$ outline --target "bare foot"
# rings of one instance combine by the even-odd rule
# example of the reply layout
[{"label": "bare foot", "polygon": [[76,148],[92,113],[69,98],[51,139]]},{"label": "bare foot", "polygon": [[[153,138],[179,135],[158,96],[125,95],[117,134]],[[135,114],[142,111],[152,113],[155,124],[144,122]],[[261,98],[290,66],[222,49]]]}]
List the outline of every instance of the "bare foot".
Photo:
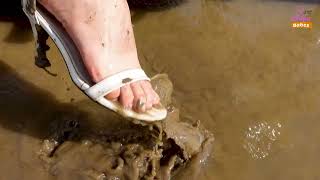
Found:
[{"label": "bare foot", "polygon": [[[132,26],[129,8],[126,0],[39,0],[39,2],[55,16],[63,25],[75,43],[79,50],[83,59],[85,65],[90,75],[94,82],[98,82],[111,75],[126,69],[136,68],[140,68]],[[112,92],[106,95],[106,99],[118,101],[126,108],[133,109],[138,112],[143,112],[152,108],[152,106],[159,103],[159,97],[153,89],[149,81],[137,81]],[[137,106],[139,101],[146,104],[142,107]]]}]

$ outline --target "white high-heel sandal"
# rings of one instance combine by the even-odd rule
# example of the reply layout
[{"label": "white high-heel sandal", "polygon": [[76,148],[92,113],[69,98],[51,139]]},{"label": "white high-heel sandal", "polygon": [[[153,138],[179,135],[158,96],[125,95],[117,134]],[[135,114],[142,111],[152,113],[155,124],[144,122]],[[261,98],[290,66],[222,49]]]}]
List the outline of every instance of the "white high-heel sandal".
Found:
[{"label": "white high-heel sandal", "polygon": [[[143,113],[138,113],[130,109],[126,109],[117,101],[111,101],[103,97],[110,92],[123,86],[130,83],[141,80],[150,80],[142,69],[130,69],[122,71],[108,77],[96,84],[92,82],[85,68],[79,52],[72,40],[60,23],[44,8],[36,5],[36,0],[22,0],[22,6],[25,13],[28,17],[32,27],[32,29],[36,43],[36,58],[42,58],[42,67],[49,63],[45,56],[45,52],[48,48],[46,47],[45,40],[50,36],[53,40],[60,51],[67,66],[70,75],[73,81],[76,85],[79,88],[89,97],[98,103],[118,113],[123,116],[146,121],[153,121],[162,120],[166,117],[167,113],[166,109],[163,107],[155,107]],[[41,66],[41,64],[36,65]]]}]

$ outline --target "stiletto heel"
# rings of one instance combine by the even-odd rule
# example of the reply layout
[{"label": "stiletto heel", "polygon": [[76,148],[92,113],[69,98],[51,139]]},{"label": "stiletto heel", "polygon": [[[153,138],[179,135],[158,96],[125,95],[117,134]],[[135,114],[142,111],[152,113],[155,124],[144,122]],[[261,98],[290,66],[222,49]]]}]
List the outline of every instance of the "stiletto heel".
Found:
[{"label": "stiletto heel", "polygon": [[46,43],[46,39],[47,40],[49,36],[47,32],[43,29],[37,20],[35,15],[36,9],[36,0],[23,0],[21,1],[24,13],[26,14],[30,22],[30,23],[35,41],[35,65],[39,67],[40,68],[45,68],[51,66],[50,62],[47,58],[46,53],[50,48]]},{"label": "stiletto heel", "polygon": [[39,68],[43,68],[50,67],[51,65],[51,64],[47,57],[46,53],[50,48],[47,44],[46,42],[49,37],[48,33],[39,25],[35,25],[36,27],[35,26],[37,33],[35,40],[36,42],[36,48],[35,65],[38,66]]}]

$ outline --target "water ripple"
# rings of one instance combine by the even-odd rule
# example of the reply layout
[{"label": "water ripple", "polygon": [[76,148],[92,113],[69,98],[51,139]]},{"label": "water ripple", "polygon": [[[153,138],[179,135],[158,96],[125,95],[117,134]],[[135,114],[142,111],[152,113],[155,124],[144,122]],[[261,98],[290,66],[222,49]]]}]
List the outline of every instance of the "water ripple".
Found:
[{"label": "water ripple", "polygon": [[268,156],[271,149],[273,143],[277,140],[280,135],[280,130],[282,126],[279,122],[275,123],[270,123],[263,121],[261,122],[257,122],[250,126],[248,128],[245,132],[245,136],[243,146],[246,151],[250,154],[253,159],[263,159],[267,157]]}]

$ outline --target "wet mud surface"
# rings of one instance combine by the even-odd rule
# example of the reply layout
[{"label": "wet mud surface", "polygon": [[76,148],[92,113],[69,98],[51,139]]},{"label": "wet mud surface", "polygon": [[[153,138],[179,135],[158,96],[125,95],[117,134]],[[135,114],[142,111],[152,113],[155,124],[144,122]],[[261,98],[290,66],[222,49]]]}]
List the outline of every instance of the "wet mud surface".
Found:
[{"label": "wet mud surface", "polygon": [[[147,123],[137,120],[128,120],[119,118],[121,121],[126,122],[109,130],[102,130],[98,133],[88,130],[86,126],[81,129],[81,121],[65,117],[53,123],[51,129],[52,135],[43,141],[39,154],[46,168],[52,175],[60,176],[63,174],[68,174],[71,168],[78,172],[79,176],[98,180],[121,179],[135,180],[142,179],[158,179],[169,180],[178,170],[182,170],[190,161],[197,161],[197,166],[201,166],[207,158],[191,159],[197,155],[202,153],[206,154],[210,153],[213,140],[212,134],[200,127],[198,123],[192,124],[180,121],[179,116],[179,111],[171,103],[172,84],[166,75],[162,74],[153,78],[152,82],[161,97],[162,104],[169,108],[170,111],[167,118],[163,121],[154,123]],[[72,179],[74,178],[71,174],[68,178]]]},{"label": "wet mud surface", "polygon": [[[319,2],[310,0],[260,1],[233,0],[229,1],[211,0],[189,0],[171,8],[159,11],[135,11],[132,17],[140,61],[149,76],[166,73],[172,82],[174,90],[170,93],[171,84],[161,78],[153,84],[159,90],[164,102],[168,102],[170,114],[168,122],[175,128],[167,128],[166,123],[151,126],[121,119],[87,99],[72,83],[59,53],[51,41],[48,57],[52,65],[48,70],[53,76],[34,65],[34,51],[30,27],[18,22],[6,19],[0,22],[0,159],[4,163],[0,163],[0,180],[49,180],[92,179],[115,178],[129,176],[134,179],[138,176],[168,178],[170,172],[173,180],[288,180],[309,180],[319,179],[320,175],[318,165],[319,160],[320,74],[320,27],[318,21],[320,17]],[[313,28],[308,30],[291,29],[291,20],[300,6],[311,12]],[[206,141],[206,134],[202,127],[214,135],[214,142]],[[160,159],[159,152],[165,155]],[[202,153],[193,154],[200,149]]]},{"label": "wet mud surface", "polygon": [[[168,116],[164,121],[153,123],[147,123],[137,120],[125,119],[114,114],[112,121],[118,121],[111,127],[100,127],[82,111],[66,105],[63,107],[55,107],[56,103],[52,104],[52,102],[48,103],[46,97],[38,102],[40,106],[27,109],[27,113],[33,113],[31,119],[26,118],[10,123],[3,122],[3,125],[8,128],[12,128],[16,131],[26,133],[25,137],[19,140],[29,139],[28,134],[39,138],[36,146],[23,148],[29,148],[37,164],[31,164],[32,168],[40,168],[52,178],[65,179],[92,179],[97,180],[126,179],[130,180],[147,179],[158,179],[169,180],[173,176],[184,169],[191,161],[199,166],[203,165],[209,156],[203,156],[199,159],[200,154],[210,154],[213,143],[213,136],[196,122],[193,123],[180,121],[179,110],[172,105],[171,98],[173,85],[166,74],[154,76],[152,83],[156,90],[160,95],[162,104],[169,108],[169,112]],[[30,98],[31,101],[40,94],[28,91],[33,87],[11,72],[8,66],[1,64],[0,80],[5,83],[0,86],[1,90],[2,100],[1,104],[2,112],[6,110],[5,103],[10,99],[13,101],[12,97],[21,97]],[[41,115],[41,106],[49,106],[49,104],[54,112],[47,114],[49,119],[42,119],[46,115],[36,118],[37,114]],[[16,103],[23,107],[24,99],[17,99]],[[15,92],[9,92],[5,92],[7,88],[15,89]],[[23,115],[20,109],[17,115]],[[9,111],[7,115],[12,117]],[[39,124],[38,120],[43,122]]]}]

